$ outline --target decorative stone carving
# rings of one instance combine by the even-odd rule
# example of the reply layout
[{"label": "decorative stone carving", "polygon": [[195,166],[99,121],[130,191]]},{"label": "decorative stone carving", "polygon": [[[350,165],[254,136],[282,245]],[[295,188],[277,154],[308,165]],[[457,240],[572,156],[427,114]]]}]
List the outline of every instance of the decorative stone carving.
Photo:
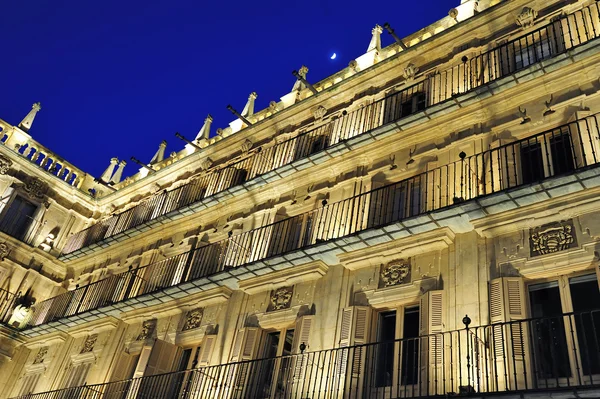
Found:
[{"label": "decorative stone carving", "polygon": [[144,321],[142,325],[142,329],[136,340],[138,341],[145,340],[152,337],[153,334],[156,326],[156,321],[154,320],[147,320],[149,321]]},{"label": "decorative stone carving", "polygon": [[419,70],[419,68],[415,65],[413,63],[409,63],[404,69],[403,75],[406,80],[413,80],[416,76]]},{"label": "decorative stone carving", "polygon": [[380,287],[386,287],[393,286],[408,282],[410,279],[410,263],[402,259],[396,260],[390,262],[385,265],[382,265],[380,273]]},{"label": "decorative stone carving", "polygon": [[10,252],[10,249],[6,242],[1,242],[0,245],[0,260],[2,260],[2,261],[7,257]]},{"label": "decorative stone carving", "polygon": [[11,160],[3,156],[0,156],[0,174],[5,175],[8,171],[12,165],[13,163]]},{"label": "decorative stone carving", "polygon": [[241,151],[244,153],[247,153],[252,148],[253,144],[249,139],[247,139],[242,143],[241,147]]},{"label": "decorative stone carving", "polygon": [[201,162],[200,166],[202,170],[206,170],[209,168],[213,165],[213,161],[208,157]]},{"label": "decorative stone carving", "polygon": [[555,222],[530,229],[530,256],[533,257],[557,252],[577,247],[577,241],[572,219],[565,221]]},{"label": "decorative stone carving", "polygon": [[48,352],[49,347],[41,347],[36,355],[34,359],[33,364],[40,364],[44,362],[44,359]]},{"label": "decorative stone carving", "polygon": [[288,287],[282,287],[272,291],[270,296],[269,305],[267,311],[272,311],[286,309],[290,308],[293,295],[293,285]]},{"label": "decorative stone carving", "polygon": [[517,25],[518,25],[524,29],[532,26],[534,22],[538,15],[537,11],[529,7],[524,7],[521,12],[521,13],[517,15],[516,20]]},{"label": "decorative stone carving", "polygon": [[204,314],[204,308],[197,308],[192,310],[187,313],[185,322],[183,326],[182,331],[186,331],[200,327]]},{"label": "decorative stone carving", "polygon": [[272,100],[269,104],[269,111],[273,113],[277,112],[278,111],[278,107],[277,102],[273,101]]},{"label": "decorative stone carving", "polygon": [[355,60],[351,60],[348,65],[349,69],[354,72],[358,72],[359,70],[358,66],[358,62]]},{"label": "decorative stone carving", "polygon": [[87,353],[92,352],[96,343],[98,338],[98,334],[92,334],[87,337],[85,341],[82,349],[80,353]]},{"label": "decorative stone carving", "polygon": [[327,111],[327,110],[324,106],[320,105],[313,111],[313,115],[316,120],[320,120],[321,119],[326,115]]},{"label": "decorative stone carving", "polygon": [[23,188],[26,193],[32,198],[40,200],[44,199],[48,189],[48,184],[35,177],[29,177],[26,182]]}]

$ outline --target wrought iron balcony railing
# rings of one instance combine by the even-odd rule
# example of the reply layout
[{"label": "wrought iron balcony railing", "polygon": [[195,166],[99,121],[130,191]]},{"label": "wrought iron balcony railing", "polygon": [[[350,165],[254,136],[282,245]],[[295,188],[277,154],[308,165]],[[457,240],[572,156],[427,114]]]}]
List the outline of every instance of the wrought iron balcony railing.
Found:
[{"label": "wrought iron balcony railing", "polygon": [[586,43],[600,35],[600,5],[596,3],[583,9],[560,18],[533,31],[471,58],[463,57],[463,63],[433,74],[422,81],[351,112],[347,113],[322,125],[274,146],[264,148],[243,159],[225,167],[212,170],[188,184],[153,197],[145,202],[72,235],[63,249],[64,255],[103,240],[197,202],[230,188],[237,186],[296,161],[321,152],[337,144],[447,101],[458,95],[463,94],[508,76]]},{"label": "wrought iron balcony railing", "polygon": [[456,394],[480,396],[489,393],[505,393],[510,394],[568,389],[572,392],[582,389],[600,388],[600,310],[595,310],[472,327],[466,325],[464,329],[319,351],[217,365],[102,384],[82,386],[22,396],[21,399],[160,399],[314,398],[328,399],[345,398],[388,398],[446,396]]},{"label": "wrought iron balcony railing", "polygon": [[330,204],[324,203],[320,208],[242,233],[154,263],[116,275],[35,304],[29,326],[35,326],[161,290],[190,281],[215,275],[221,272],[237,269],[254,262],[386,225],[476,199],[557,176],[562,176],[597,165],[600,160],[599,113],[574,122],[470,156],[463,153],[458,161],[421,173],[409,178]]}]

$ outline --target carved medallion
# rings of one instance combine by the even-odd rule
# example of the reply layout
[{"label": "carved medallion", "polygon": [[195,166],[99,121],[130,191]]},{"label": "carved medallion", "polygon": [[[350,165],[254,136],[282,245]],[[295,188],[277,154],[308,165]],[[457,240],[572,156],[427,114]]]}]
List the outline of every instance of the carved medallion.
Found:
[{"label": "carved medallion", "polygon": [[182,331],[194,329],[200,327],[203,318],[204,312],[204,308],[198,308],[191,310],[187,313],[185,322],[183,326]]},{"label": "carved medallion", "polygon": [[568,220],[566,221],[555,222],[531,229],[530,230],[530,256],[533,257],[561,251],[576,247],[578,246],[575,231],[572,220]]},{"label": "carved medallion", "polygon": [[419,68],[415,65],[413,63],[409,63],[404,69],[403,75],[406,80],[413,80],[416,76],[419,71]]},{"label": "carved medallion", "polygon": [[33,364],[40,364],[44,362],[44,359],[48,352],[49,347],[41,347],[36,355],[36,356],[34,359]]},{"label": "carved medallion", "polygon": [[10,249],[6,242],[1,242],[0,245],[0,260],[4,260],[8,255],[10,253]]},{"label": "carved medallion", "polygon": [[5,174],[6,174],[12,165],[13,164],[12,160],[9,159],[3,156],[0,156],[0,174],[4,175]]},{"label": "carved medallion", "polygon": [[386,287],[393,286],[405,283],[410,281],[410,263],[402,259],[392,261],[381,267],[380,276],[380,287]]},{"label": "carved medallion", "polygon": [[87,337],[85,341],[82,349],[80,353],[88,353],[93,351],[94,347],[95,344],[98,338],[98,334],[92,334]]},{"label": "carved medallion", "polygon": [[152,337],[153,334],[156,326],[156,321],[154,320],[149,320],[143,322],[141,331],[137,338],[137,341],[145,340]]},{"label": "carved medallion", "polygon": [[524,7],[519,15],[517,15],[516,20],[517,25],[521,26],[523,28],[527,28],[533,25],[534,21],[537,17],[538,14],[536,10],[533,9],[528,7]]},{"label": "carved medallion", "polygon": [[246,139],[242,144],[240,148],[242,152],[242,153],[246,153],[252,149],[253,143],[248,139]]},{"label": "carved medallion", "polygon": [[327,111],[327,110],[324,106],[320,105],[313,111],[313,116],[316,120],[320,120],[321,119],[326,115]]},{"label": "carved medallion", "polygon": [[31,198],[36,199],[43,200],[48,190],[48,186],[46,183],[35,177],[29,177],[23,187],[23,189]]},{"label": "carved medallion", "polygon": [[272,291],[270,296],[270,300],[269,305],[267,311],[272,311],[286,309],[290,308],[293,295],[293,285],[288,287],[282,287]]}]

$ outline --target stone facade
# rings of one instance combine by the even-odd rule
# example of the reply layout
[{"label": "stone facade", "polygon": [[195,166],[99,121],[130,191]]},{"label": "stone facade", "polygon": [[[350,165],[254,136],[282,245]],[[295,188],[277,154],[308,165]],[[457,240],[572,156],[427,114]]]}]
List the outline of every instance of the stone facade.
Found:
[{"label": "stone facade", "polygon": [[[520,375],[537,375],[541,381],[556,371],[507,367],[504,358],[520,362],[535,355],[534,328],[513,330],[502,325],[551,315],[589,312],[598,293],[600,229],[599,129],[600,97],[600,22],[597,3],[511,0],[507,1],[463,1],[449,16],[387,47],[381,48],[382,27],[373,29],[368,51],[338,73],[312,85],[306,68],[292,91],[262,110],[254,111],[254,93],[242,116],[210,137],[210,115],[194,142],[168,157],[156,156],[152,166],[122,180],[115,158],[99,180],[57,158],[33,139],[39,103],[19,127],[0,120],[0,192],[0,286],[6,298],[6,319],[0,319],[0,398],[106,383],[181,370],[284,356],[269,368],[284,374],[283,359],[291,355],[297,368],[281,381],[316,381],[303,371],[318,363],[311,354],[404,339],[365,356],[365,367],[382,367],[377,381],[370,382],[364,369],[331,365],[332,372],[366,397],[401,395],[393,387],[404,386],[404,396],[417,396],[415,386],[435,395],[522,389]],[[570,363],[570,386],[586,385],[586,370],[596,367],[577,354],[600,349],[575,334],[565,335],[563,364]],[[401,360],[428,361],[416,374],[401,371],[398,361],[374,365],[386,353]],[[486,387],[481,364],[502,369],[501,378]],[[424,374],[444,372],[446,386],[428,384]],[[559,27],[567,39],[558,43],[540,33]],[[416,337],[422,337],[414,359],[405,351]],[[465,340],[444,343],[438,352],[438,337],[444,334]],[[207,390],[204,397],[235,397],[234,393]],[[307,397],[307,391],[295,388],[281,397]],[[495,334],[521,332],[518,351],[514,335],[502,340]],[[31,209],[26,224],[15,216],[21,209]],[[463,360],[473,351],[464,364],[448,360],[451,349]],[[340,359],[361,359],[359,355],[340,352]],[[511,351],[497,348],[503,341],[513,344]],[[581,24],[579,35],[568,32]]]}]

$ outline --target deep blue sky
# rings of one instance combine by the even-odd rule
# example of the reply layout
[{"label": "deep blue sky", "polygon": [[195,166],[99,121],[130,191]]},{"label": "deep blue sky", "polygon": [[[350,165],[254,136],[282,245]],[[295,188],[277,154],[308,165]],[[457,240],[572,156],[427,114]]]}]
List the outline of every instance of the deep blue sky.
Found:
[{"label": "deep blue sky", "polygon": [[[344,68],[350,60],[364,53],[370,41],[370,31],[375,24],[390,22],[400,37],[405,36],[445,16],[449,9],[458,5],[460,0],[409,1],[405,0],[366,1],[362,0],[241,1],[173,0],[89,0],[0,0],[0,48],[3,55],[0,64],[0,118],[17,125],[35,101],[43,104],[30,133],[35,139],[86,172],[99,176],[114,156],[128,161],[127,175],[134,174],[138,167],[128,160],[133,155],[145,162],[149,161],[163,138],[168,141],[167,153],[180,150],[184,144],[173,136],[177,130],[192,140],[209,112],[215,119],[212,130],[226,126],[234,118],[225,107],[230,103],[241,111],[250,92],[258,92],[257,111],[290,91],[295,80],[290,72],[304,64],[309,67],[308,81],[315,82]],[[385,32],[382,36],[384,46],[393,41]],[[339,55],[334,62],[328,58],[334,51]]]}]

